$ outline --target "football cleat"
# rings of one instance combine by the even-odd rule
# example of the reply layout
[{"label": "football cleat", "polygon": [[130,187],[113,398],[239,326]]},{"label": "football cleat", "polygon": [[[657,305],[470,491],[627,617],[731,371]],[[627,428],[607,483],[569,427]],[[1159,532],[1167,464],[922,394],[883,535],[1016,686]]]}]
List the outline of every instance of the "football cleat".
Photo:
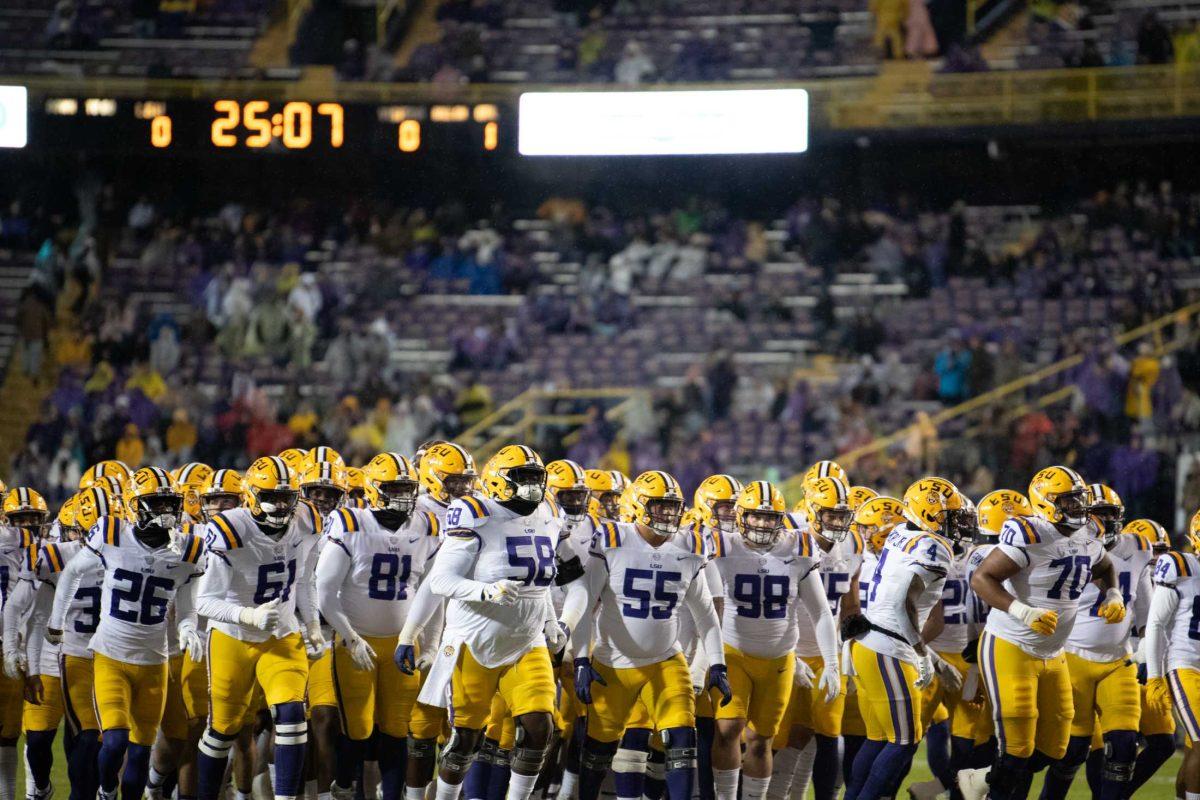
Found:
[{"label": "football cleat", "polygon": [[1035,514],[1052,523],[1075,527],[1080,527],[1088,521],[1088,506],[1089,498],[1087,486],[1077,472],[1069,468],[1061,466],[1052,466],[1041,470],[1033,477],[1028,490],[1028,498]]},{"label": "football cleat", "polygon": [[678,531],[683,513],[684,498],[677,480],[671,474],[658,470],[644,471],[621,492],[619,517],[622,521],[644,525],[661,537],[670,537]]},{"label": "football cleat", "polygon": [[735,506],[743,492],[744,486],[735,478],[726,474],[711,475],[700,483],[694,494],[691,513],[694,519],[708,528],[728,534],[736,530],[735,517]]}]

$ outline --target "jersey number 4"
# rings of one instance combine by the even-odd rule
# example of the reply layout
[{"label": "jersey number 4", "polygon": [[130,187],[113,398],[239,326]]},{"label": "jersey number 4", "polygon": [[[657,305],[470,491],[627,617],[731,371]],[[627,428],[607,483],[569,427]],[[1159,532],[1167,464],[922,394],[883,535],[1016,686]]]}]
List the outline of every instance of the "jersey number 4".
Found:
[{"label": "jersey number 4", "polygon": [[170,596],[157,593],[161,589],[170,592],[174,587],[174,582],[169,579],[153,575],[147,576],[124,569],[116,569],[112,574],[113,585],[110,603],[110,616],[125,622],[147,625],[156,625],[165,621]]}]

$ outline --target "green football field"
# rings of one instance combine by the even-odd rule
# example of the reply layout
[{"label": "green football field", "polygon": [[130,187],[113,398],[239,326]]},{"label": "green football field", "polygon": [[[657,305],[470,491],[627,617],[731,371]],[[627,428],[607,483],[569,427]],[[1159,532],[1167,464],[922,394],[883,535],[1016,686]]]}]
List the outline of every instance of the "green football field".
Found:
[{"label": "green football field", "polygon": [[[1174,800],[1174,780],[1181,761],[1181,756],[1177,753],[1137,794],[1138,800]],[[66,766],[60,739],[56,744],[52,774],[57,796],[65,797],[67,788]],[[930,779],[923,744],[917,755],[909,780],[905,785]],[[1081,770],[1069,796],[1070,800],[1090,800],[1090,794]],[[19,767],[18,792],[24,792],[24,765],[22,760]],[[1030,797],[1037,798],[1041,788],[1041,781],[1040,777],[1034,781]],[[900,798],[907,798],[907,793],[903,792]]]}]

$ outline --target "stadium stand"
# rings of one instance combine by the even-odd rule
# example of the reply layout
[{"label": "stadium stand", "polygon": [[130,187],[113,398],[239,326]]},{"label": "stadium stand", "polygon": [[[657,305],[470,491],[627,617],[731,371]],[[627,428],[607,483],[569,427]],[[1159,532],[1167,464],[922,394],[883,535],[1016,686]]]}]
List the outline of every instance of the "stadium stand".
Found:
[{"label": "stadium stand", "polygon": [[[1132,482],[1135,473],[1170,469],[1176,447],[1200,430],[1196,325],[1176,326],[1171,345],[1112,347],[1113,335],[1200,298],[1200,196],[1141,186],[1101,193],[1057,214],[1031,206],[965,206],[919,213],[905,208],[859,210],[831,198],[806,198],[767,222],[736,218],[711,201],[651,214],[631,214],[552,197],[535,213],[480,223],[452,204],[432,210],[355,207],[339,215],[302,201],[273,210],[230,203],[208,215],[177,219],[140,197],[113,230],[98,232],[109,249],[71,246],[72,225],[52,233],[34,275],[53,274],[60,322],[85,332],[56,346],[59,377],[12,463],[14,475],[59,475],[65,492],[82,464],[114,452],[131,463],[178,463],[195,458],[231,464],[296,443],[332,442],[353,460],[382,447],[405,451],[434,434],[456,435],[528,386],[643,388],[618,421],[606,419],[598,402],[562,400],[552,410],[591,415],[565,448],[584,463],[669,464],[689,486],[717,469],[768,469],[779,475],[819,453],[842,452],[1069,355],[1086,358],[1050,388],[1076,384],[1072,402],[1007,418],[993,413],[972,429],[972,447],[957,447],[966,425],[909,439],[857,468],[876,485],[899,486],[939,456],[942,470],[971,489],[1026,473],[1037,460],[1087,461],[1087,475],[1108,476],[1134,509],[1172,481]],[[557,428],[535,431],[549,453],[562,450]],[[1145,457],[1125,451],[1146,432],[1158,435]]]}]

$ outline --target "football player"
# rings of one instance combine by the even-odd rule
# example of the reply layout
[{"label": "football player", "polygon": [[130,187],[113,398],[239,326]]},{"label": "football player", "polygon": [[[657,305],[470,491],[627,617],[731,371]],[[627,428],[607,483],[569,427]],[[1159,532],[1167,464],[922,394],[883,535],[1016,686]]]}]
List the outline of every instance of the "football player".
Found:
[{"label": "football player", "polygon": [[922,736],[922,692],[935,678],[933,657],[925,642],[934,640],[942,629],[941,600],[943,586],[953,560],[952,539],[957,533],[952,521],[953,512],[962,509],[962,496],[953,484],[941,478],[931,477],[914,482],[906,491],[902,500],[906,523],[893,529],[887,538],[867,589],[867,610],[851,650],[859,705],[867,730],[867,739],[857,753],[845,797],[850,800],[894,796]]},{"label": "football player", "polygon": [[[766,794],[772,772],[771,743],[780,727],[792,690],[797,644],[801,627],[811,627],[823,663],[818,689],[825,704],[832,703],[841,692],[837,632],[818,564],[824,552],[813,535],[786,524],[786,505],[780,490],[764,480],[749,483],[735,499],[735,533],[716,532],[716,563],[724,588],[722,627],[725,659],[734,700],[716,711],[717,733],[712,759],[717,800],[736,800],[740,776],[744,798],[761,800]],[[816,527],[829,532],[843,523],[818,510]],[[805,496],[817,504],[821,489],[817,486]],[[808,616],[797,613],[800,606]]]},{"label": "football player", "polygon": [[346,475],[347,491],[344,504],[349,507],[362,509],[368,507],[366,496],[366,479],[364,469],[356,467],[346,466]]},{"label": "football player", "polygon": [[[786,752],[782,770],[777,770],[773,778],[783,783],[773,794],[786,791],[790,782],[794,791],[803,790],[811,776],[818,800],[833,797],[840,779],[839,740],[845,701],[845,691],[840,691],[832,701],[827,701],[823,687],[817,683],[816,675],[826,664],[812,624],[800,625],[797,647],[797,684],[792,693],[787,716],[789,720],[788,748],[799,754],[795,759],[797,766],[793,784],[786,772],[791,754]],[[819,548],[820,574],[832,612],[842,618],[858,614],[858,594],[850,590],[857,586],[865,546],[860,536],[851,530],[852,513],[844,470],[833,461],[820,461],[809,468],[803,488],[804,496],[797,507]]]},{"label": "football player", "polygon": [[[2,509],[5,524],[0,526],[0,595],[6,606],[18,583],[18,576],[30,577],[38,543],[49,517],[47,505],[39,493],[29,487],[13,487],[5,493]],[[14,679],[0,674],[0,796],[13,797],[16,791],[17,741],[20,735],[24,701],[24,680],[19,674]],[[12,616],[15,629],[16,616],[6,607],[4,611],[5,618]]]},{"label": "football player", "polygon": [[106,487],[111,489],[111,484],[109,480],[115,481],[120,490],[116,497],[119,505],[124,492],[124,488],[130,477],[131,471],[127,465],[118,460],[105,460],[91,466],[81,476],[78,488],[82,490],[102,484]]},{"label": "football player", "polygon": [[[548,646],[557,651],[566,638],[553,613],[549,590],[555,576],[555,549],[561,524],[549,505],[545,503],[546,471],[539,456],[528,447],[510,444],[493,455],[480,474],[482,497],[463,496],[452,503],[446,513],[447,538],[427,579],[432,592],[450,600],[442,649],[457,649],[451,681],[452,733],[442,753],[437,785],[437,800],[455,800],[491,711],[493,698],[498,692],[516,722],[516,738],[512,753],[508,800],[526,800],[534,788],[550,743],[556,689]],[[410,647],[405,660],[413,667]],[[425,454],[428,461],[435,448]]]},{"label": "football player", "polygon": [[296,448],[288,448],[278,454],[278,457],[282,459],[296,477],[302,474],[309,464],[308,452],[302,449]]},{"label": "football player", "polygon": [[626,476],[618,470],[589,469],[585,474],[585,481],[590,491],[589,512],[600,518],[612,520],[618,519],[620,511],[619,504],[621,495],[629,482]]},{"label": "football player", "polygon": [[333,653],[333,673],[346,746],[337,760],[336,781],[330,789],[335,800],[346,800],[353,795],[353,781],[361,766],[370,736],[377,729],[383,800],[398,800],[402,797],[406,759],[405,739],[420,680],[414,675],[402,673],[390,662],[415,589],[438,545],[439,521],[431,512],[415,512],[418,482],[415,470],[403,455],[381,452],[365,467],[367,509],[341,508],[330,516],[328,540],[316,565],[318,608],[338,635]]},{"label": "football player", "polygon": [[1048,800],[1065,798],[1076,773],[1088,757],[1097,715],[1104,744],[1104,764],[1098,796],[1107,800],[1121,800],[1133,778],[1140,718],[1140,695],[1130,638],[1135,603],[1147,604],[1150,596],[1150,563],[1154,557],[1149,543],[1137,535],[1122,532],[1124,507],[1117,493],[1106,485],[1095,483],[1088,486],[1090,515],[1101,525],[1101,541],[1116,571],[1117,584],[1127,611],[1125,619],[1112,625],[1098,613],[1103,600],[1094,584],[1088,584],[1079,598],[1079,613],[1065,645],[1066,660],[1071,682],[1074,713],[1066,755],[1048,768],[1042,796]]},{"label": "football player", "polygon": [[640,474],[622,493],[620,503],[621,523],[606,522],[594,542],[586,580],[578,583],[563,612],[562,624],[573,630],[575,689],[580,701],[588,706],[586,739],[581,760],[579,800],[596,800],[632,708],[641,699],[649,713],[649,725],[660,732],[666,753],[666,791],[671,800],[689,800],[693,789],[696,757],[695,701],[689,669],[678,644],[679,606],[682,601],[691,611],[709,663],[704,689],[718,689],[726,705],[731,698],[719,625],[707,583],[700,575],[709,557],[702,537],[678,534],[684,503],[677,480],[663,471],[651,471]]},{"label": "football player", "polygon": [[1170,716],[1173,708],[1185,730],[1187,747],[1179,775],[1186,800],[1200,800],[1200,650],[1195,646],[1196,610],[1200,605],[1200,510],[1191,518],[1187,538],[1189,552],[1165,552],[1154,562],[1153,591],[1144,644],[1147,671],[1146,704],[1159,717]]},{"label": "football player", "polygon": [[[1100,526],[1088,515],[1088,490],[1077,472],[1056,465],[1039,471],[1033,478],[1027,494],[1035,516],[1010,518],[1003,526],[999,543],[972,574],[972,589],[991,609],[979,647],[979,662],[998,738],[998,755],[987,778],[989,798],[1025,798],[1034,773],[1066,755],[1074,709],[1064,646],[1075,624],[1080,597],[1089,582],[1096,581],[1099,591],[1097,614],[1108,624],[1119,624],[1127,614],[1112,562],[1103,546]],[[968,770],[960,773],[960,787],[966,797],[979,796],[982,771]]]},{"label": "football player", "polygon": [[221,512],[208,521],[208,566],[197,593],[197,611],[209,621],[207,649],[211,704],[208,726],[201,739],[199,759],[199,798],[214,800],[221,794],[230,747],[241,729],[257,683],[274,718],[275,750],[275,795],[286,800],[301,793],[307,730],[305,698],[309,670],[306,650],[319,651],[325,646],[313,595],[313,572],[317,540],[322,532],[322,518],[311,504],[300,499],[295,475],[281,457],[262,457],[253,463],[243,478],[244,506]]},{"label": "football player", "polygon": [[[123,797],[140,797],[145,789],[150,763],[150,750],[162,719],[168,680],[166,634],[168,605],[174,600],[181,643],[196,647],[193,614],[194,578],[202,573],[203,541],[197,536],[181,533],[183,498],[169,473],[157,467],[142,467],[130,477],[126,487],[125,505],[130,521],[104,516],[91,528],[84,548],[65,566],[56,588],[53,609],[47,627],[47,641],[62,643],[68,610],[78,602],[79,588],[97,564],[103,565],[100,621],[88,645],[93,654],[93,692],[102,735],[98,761],[101,799],[115,798],[119,783]],[[184,622],[192,623],[191,635]]]},{"label": "football player", "polygon": [[184,520],[196,523],[204,523],[204,517],[203,510],[201,506],[201,494],[205,486],[213,476],[214,470],[209,466],[200,462],[190,462],[173,470],[171,474],[184,498]]}]

